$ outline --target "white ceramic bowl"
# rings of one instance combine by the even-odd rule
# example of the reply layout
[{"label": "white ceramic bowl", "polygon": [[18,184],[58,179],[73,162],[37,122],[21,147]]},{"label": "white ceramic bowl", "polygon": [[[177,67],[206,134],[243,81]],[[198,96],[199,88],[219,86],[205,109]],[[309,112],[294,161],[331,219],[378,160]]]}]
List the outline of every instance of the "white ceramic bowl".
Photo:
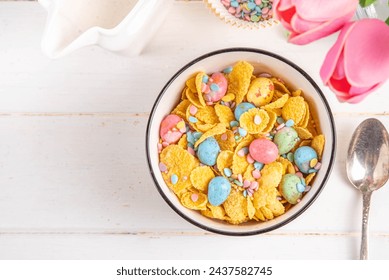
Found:
[{"label": "white ceramic bowl", "polygon": [[[146,134],[146,150],[149,167],[153,179],[158,190],[166,202],[182,217],[193,224],[203,229],[220,234],[233,235],[252,235],[267,232],[280,227],[292,221],[308,208],[318,196],[324,187],[333,166],[335,154],[335,126],[331,110],[323,94],[320,89],[310,76],[295,64],[273,53],[257,49],[236,48],[215,51],[202,56],[187,64],[170,79],[160,93],[151,111]],[[300,203],[296,204],[284,214],[272,220],[264,222],[249,222],[238,225],[232,225],[222,221],[205,217],[196,211],[185,208],[165,183],[159,170],[159,157],[157,145],[159,138],[159,128],[162,120],[178,103],[186,80],[196,72],[201,71],[208,73],[215,72],[234,64],[241,59],[250,62],[255,68],[254,73],[263,72],[268,72],[283,79],[289,85],[294,88],[299,88],[303,90],[305,98],[313,109],[313,116],[320,128],[320,132],[325,135],[326,141],[322,159],[322,166],[315,179],[310,191],[305,194]]]}]

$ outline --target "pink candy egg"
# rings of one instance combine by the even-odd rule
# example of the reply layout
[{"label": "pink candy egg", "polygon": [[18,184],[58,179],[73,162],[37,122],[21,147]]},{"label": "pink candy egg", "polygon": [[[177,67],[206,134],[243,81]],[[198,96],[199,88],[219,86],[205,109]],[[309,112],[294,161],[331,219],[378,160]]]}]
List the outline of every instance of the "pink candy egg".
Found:
[{"label": "pink candy egg", "polygon": [[204,94],[204,99],[207,101],[216,102],[220,100],[225,96],[227,89],[227,80],[222,73],[218,72],[212,74],[207,84],[208,85],[210,90],[208,93]]},{"label": "pink candy egg", "polygon": [[277,159],[278,155],[278,149],[276,145],[271,141],[262,137],[251,142],[250,146],[249,147],[249,153],[252,158],[257,161],[261,163],[268,164],[273,162]]},{"label": "pink candy egg", "polygon": [[183,120],[183,119],[176,115],[172,114],[170,114],[163,119],[161,123],[160,130],[160,136],[163,142],[165,142],[169,144],[173,144],[178,142],[182,135],[185,131],[185,124]]}]

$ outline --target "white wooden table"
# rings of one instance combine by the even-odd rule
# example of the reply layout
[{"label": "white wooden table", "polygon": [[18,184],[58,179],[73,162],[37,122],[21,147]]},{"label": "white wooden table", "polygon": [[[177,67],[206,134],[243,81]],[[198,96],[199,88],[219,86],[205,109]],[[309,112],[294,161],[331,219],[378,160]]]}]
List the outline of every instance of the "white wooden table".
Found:
[{"label": "white wooden table", "polygon": [[[331,177],[322,193],[308,211],[291,223],[270,233],[248,237],[231,237],[212,234],[195,227],[181,218],[163,201],[150,178],[145,155],[145,126],[154,100],[167,80],[183,65],[198,56],[216,49],[239,46],[260,48],[275,52],[295,62],[308,72],[322,86],[318,71],[326,53],[337,37],[331,36],[306,46],[295,46],[287,43],[281,26],[257,30],[243,30],[227,25],[210,13],[200,1],[177,1],[171,10],[169,16],[141,56],[132,58],[118,56],[96,47],[85,48],[58,60],[50,60],[41,54],[40,45],[46,14],[36,2],[0,2],[0,259],[230,259],[358,259],[361,218],[361,195],[348,183],[345,171],[345,156],[350,137],[355,127],[365,118],[377,117],[389,128],[388,106],[389,82],[359,105],[340,104],[327,88],[322,87],[334,112],[337,127],[338,139],[336,162]],[[389,185],[373,195],[370,225],[370,258],[375,259],[389,259]]]}]

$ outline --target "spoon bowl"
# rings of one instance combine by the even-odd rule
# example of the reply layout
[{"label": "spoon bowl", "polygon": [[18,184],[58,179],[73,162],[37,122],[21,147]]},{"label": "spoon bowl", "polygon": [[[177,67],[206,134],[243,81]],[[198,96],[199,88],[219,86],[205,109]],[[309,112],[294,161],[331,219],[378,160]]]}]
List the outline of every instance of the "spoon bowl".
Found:
[{"label": "spoon bowl", "polygon": [[362,226],[361,259],[367,259],[368,252],[367,245],[367,237],[368,219],[370,204],[370,200],[372,192],[384,186],[389,177],[389,135],[383,124],[378,119],[370,118],[361,123],[356,129],[352,136],[347,155],[346,167],[348,178],[355,188],[359,189],[363,195],[363,209]]}]

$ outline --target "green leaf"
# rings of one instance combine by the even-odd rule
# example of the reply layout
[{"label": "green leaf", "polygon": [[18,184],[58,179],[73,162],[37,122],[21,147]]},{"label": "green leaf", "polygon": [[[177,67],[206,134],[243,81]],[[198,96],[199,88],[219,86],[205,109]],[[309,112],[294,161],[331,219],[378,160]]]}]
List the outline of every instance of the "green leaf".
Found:
[{"label": "green leaf", "polygon": [[385,22],[388,26],[389,24],[389,17],[388,17]]},{"label": "green leaf", "polygon": [[376,0],[359,0],[359,3],[361,7],[366,7],[374,3]]}]

